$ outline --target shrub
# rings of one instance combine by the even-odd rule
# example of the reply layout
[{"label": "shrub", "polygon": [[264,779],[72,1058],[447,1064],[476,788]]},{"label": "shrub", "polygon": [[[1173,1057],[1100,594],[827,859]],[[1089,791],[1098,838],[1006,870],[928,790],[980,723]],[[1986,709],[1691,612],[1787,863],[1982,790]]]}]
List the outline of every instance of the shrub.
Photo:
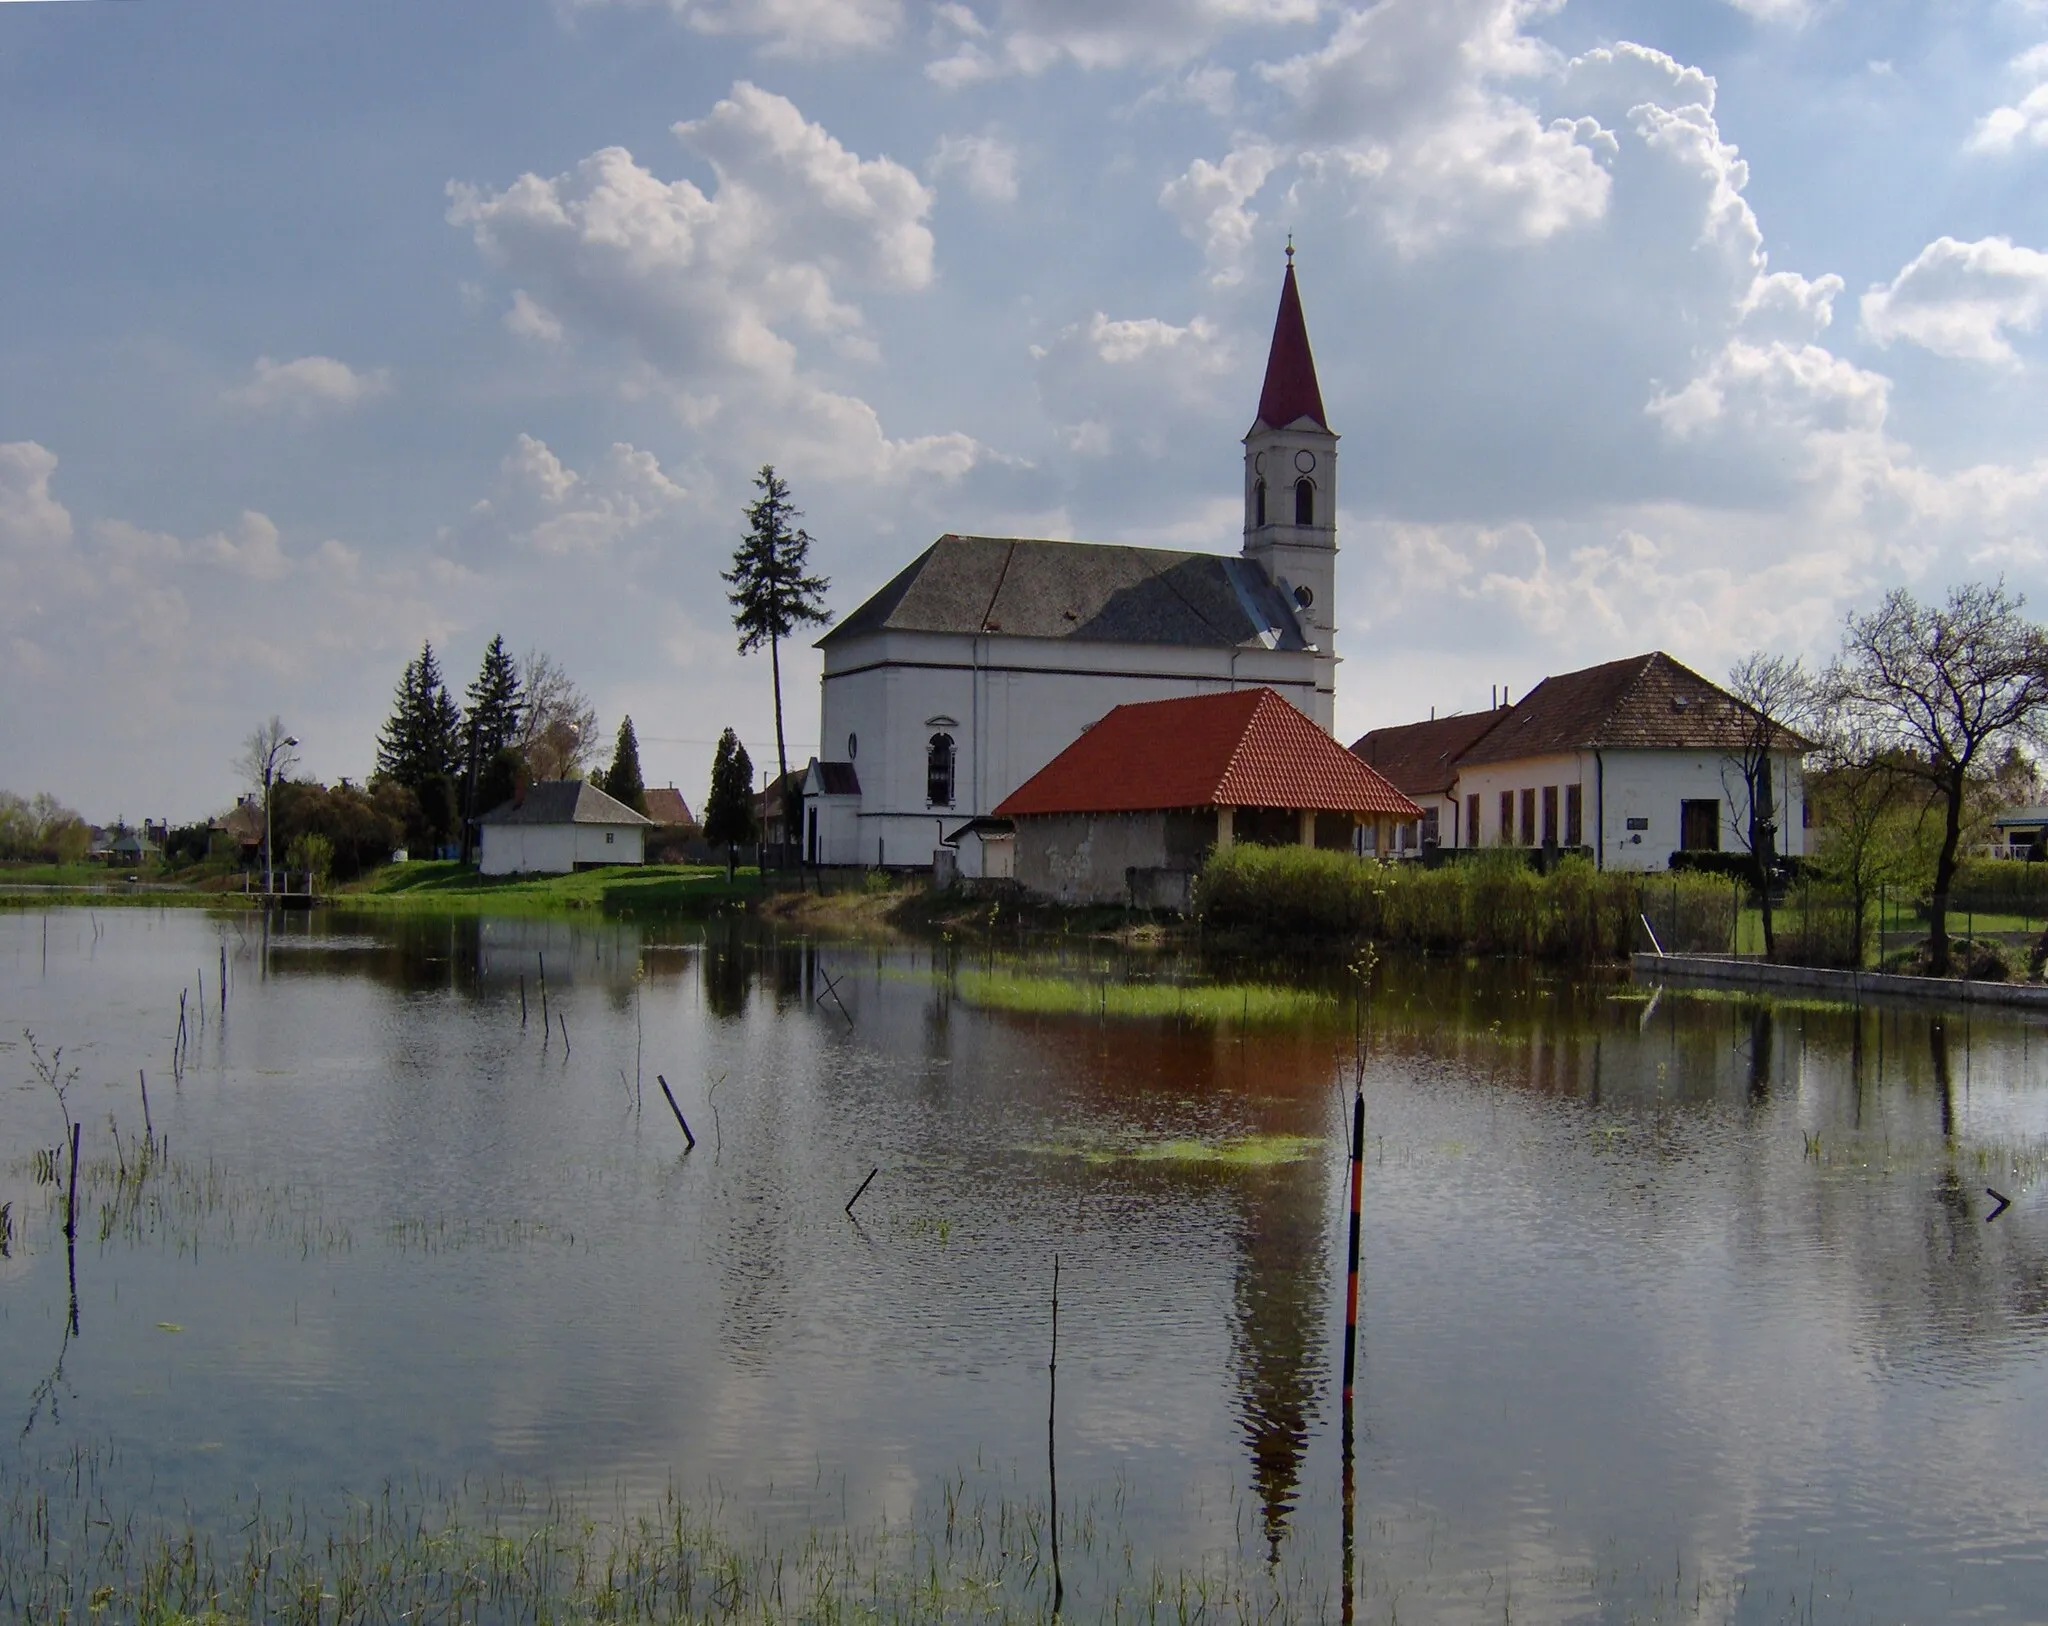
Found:
[{"label": "shrub", "polygon": [[1196,885],[1196,912],[1208,928],[1283,939],[1352,940],[1361,938],[1439,952],[1474,952],[1578,962],[1624,957],[1642,942],[1641,918],[1649,916],[1666,951],[1725,951],[1733,935],[1735,888],[1711,877],[1650,877],[1631,872],[1599,871],[1583,858],[1564,858],[1548,876],[1533,869],[1519,849],[1490,849],[1454,866],[1381,865],[1337,851],[1243,845],[1210,854]]}]

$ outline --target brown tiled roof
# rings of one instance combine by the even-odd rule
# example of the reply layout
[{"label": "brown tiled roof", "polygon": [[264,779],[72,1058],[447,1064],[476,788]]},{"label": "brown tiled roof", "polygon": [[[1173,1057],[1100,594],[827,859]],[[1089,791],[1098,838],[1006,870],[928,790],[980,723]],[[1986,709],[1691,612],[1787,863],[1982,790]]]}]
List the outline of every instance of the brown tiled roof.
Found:
[{"label": "brown tiled roof", "polygon": [[[1705,678],[1659,651],[1543,679],[1459,760],[1465,766],[1590,749],[1736,751],[1744,744],[1744,707]],[[1810,749],[1810,742],[1788,732],[1786,749]]]},{"label": "brown tiled roof", "polygon": [[686,827],[696,823],[680,791],[672,787],[651,787],[643,792],[648,817],[659,827]]},{"label": "brown tiled roof", "polygon": [[1352,751],[1410,798],[1447,793],[1454,780],[1458,762],[1487,731],[1510,714],[1503,708],[1369,731],[1351,746]]},{"label": "brown tiled roof", "polygon": [[1421,817],[1421,809],[1339,745],[1274,691],[1264,687],[1117,706],[994,809],[999,818],[1041,814],[1137,811],[1222,806],[1385,814],[1405,821]]}]

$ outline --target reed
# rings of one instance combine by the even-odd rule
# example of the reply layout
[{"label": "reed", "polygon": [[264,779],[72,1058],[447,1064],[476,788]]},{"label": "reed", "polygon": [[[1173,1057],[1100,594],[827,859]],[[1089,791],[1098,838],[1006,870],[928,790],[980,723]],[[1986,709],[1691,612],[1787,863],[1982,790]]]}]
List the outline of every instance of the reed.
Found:
[{"label": "reed", "polygon": [[1382,865],[1335,851],[1241,845],[1212,854],[1197,881],[1197,909],[1205,928],[1259,938],[1345,943],[1364,940],[1436,952],[1463,952],[1582,964],[1623,958],[1645,946],[1640,921],[1647,916],[1667,951],[1726,951],[1733,937],[1737,892],[1725,879],[1701,875],[1599,871],[1583,859],[1565,858],[1549,874],[1539,873],[1517,850],[1481,853],[1471,861],[1431,869],[1418,864]]},{"label": "reed", "polygon": [[1177,1019],[1200,1023],[1246,1027],[1286,1027],[1308,1022],[1335,1020],[1341,1013],[1337,999],[1325,991],[1260,984],[1198,984],[1167,982],[1095,981],[1014,971],[961,970],[953,983],[956,997],[974,1007],[1045,1016],[1083,1015],[1104,1018]]}]

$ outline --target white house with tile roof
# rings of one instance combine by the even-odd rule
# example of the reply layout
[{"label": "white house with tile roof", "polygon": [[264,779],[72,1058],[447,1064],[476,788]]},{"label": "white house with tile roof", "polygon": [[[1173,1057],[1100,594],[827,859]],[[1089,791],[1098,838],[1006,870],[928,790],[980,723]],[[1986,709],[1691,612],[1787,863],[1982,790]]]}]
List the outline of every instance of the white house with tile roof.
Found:
[{"label": "white house with tile roof", "polygon": [[480,872],[487,875],[526,873],[568,873],[574,870],[644,862],[645,835],[654,822],[582,780],[535,781],[520,795],[485,814],[479,821],[481,837]]},{"label": "white house with tile roof", "polygon": [[1336,434],[1327,426],[1290,251],[1257,418],[1244,439],[1244,527],[1237,555],[1037,539],[945,535],[822,638],[821,756],[806,777],[800,847],[806,863],[902,866],[928,865],[946,833],[987,813],[1117,705],[1253,687],[1270,687],[1328,732],[1335,719]]}]

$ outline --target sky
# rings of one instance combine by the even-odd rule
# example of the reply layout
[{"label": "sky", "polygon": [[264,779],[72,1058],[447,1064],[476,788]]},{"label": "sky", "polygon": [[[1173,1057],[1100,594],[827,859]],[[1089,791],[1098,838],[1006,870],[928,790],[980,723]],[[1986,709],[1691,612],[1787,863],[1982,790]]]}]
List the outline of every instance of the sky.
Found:
[{"label": "sky", "polygon": [[[946,531],[1236,549],[1243,437],[1254,414],[1289,232],[1340,464],[1337,733],[1480,706],[1554,672],[1659,647],[1715,678],[1753,648],[1826,659],[1848,614],[1901,584],[1924,598],[2000,575],[2048,617],[2048,0],[524,0],[0,4],[0,789],[52,792],[94,819],[206,816],[233,801],[242,740],[273,713],[301,740],[304,772],[362,779],[404,663],[429,639],[459,690],[492,636],[552,654],[589,693],[606,737],[631,713],[647,779],[701,797],[719,730],[735,726],[759,765],[775,756],[768,657],[738,655],[722,581],[764,462],[789,481],[841,616]],[[806,637],[783,664],[792,762],[816,750],[818,657]]]}]

